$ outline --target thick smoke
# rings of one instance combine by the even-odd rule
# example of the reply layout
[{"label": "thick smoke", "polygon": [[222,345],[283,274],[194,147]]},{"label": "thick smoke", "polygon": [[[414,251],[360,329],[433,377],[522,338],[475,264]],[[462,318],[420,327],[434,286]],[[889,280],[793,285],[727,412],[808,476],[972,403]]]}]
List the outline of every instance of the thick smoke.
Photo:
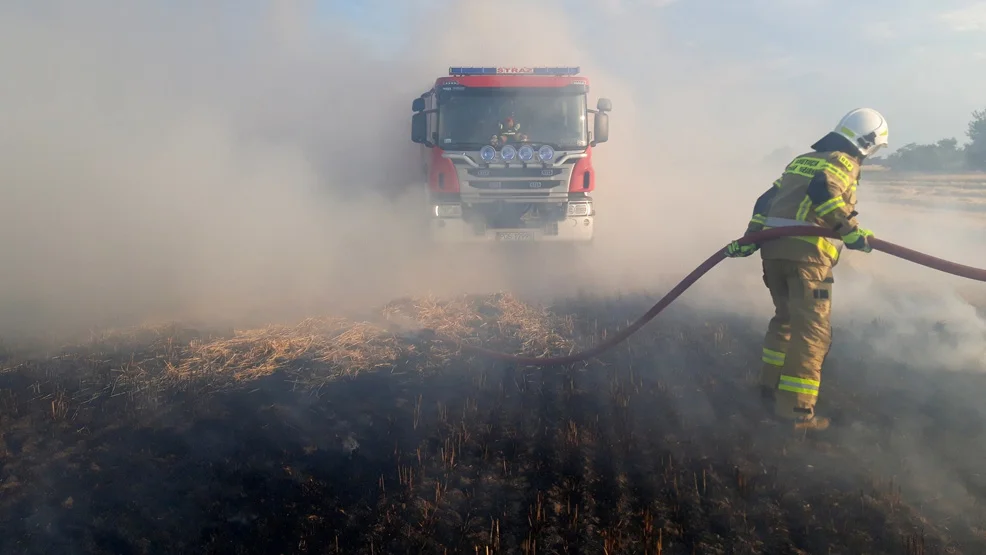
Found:
[{"label": "thick smoke", "polygon": [[[541,295],[567,295],[581,289],[600,294],[664,287],[743,231],[753,202],[780,170],[761,161],[778,148],[801,152],[843,113],[811,113],[767,76],[770,68],[756,61],[743,67],[703,57],[653,36],[661,32],[627,11],[606,14],[594,33],[584,33],[563,3],[498,2],[498,10],[525,14],[506,23],[483,4],[418,0],[402,4],[410,41],[384,54],[346,22],[318,16],[316,2],[208,4],[197,2],[121,5],[109,2],[16,2],[0,6],[0,65],[7,77],[0,91],[0,174],[5,190],[2,219],[4,272],[0,296],[0,333],[65,330],[153,319],[221,319],[244,324],[318,313],[365,309],[403,294],[478,292],[507,289]],[[603,95],[614,100],[611,141],[598,148],[599,243],[591,252],[531,267],[478,253],[452,262],[417,241],[416,212],[422,210],[419,150],[409,142],[410,102],[452,64],[498,65],[580,65],[592,82],[591,103]],[[770,307],[755,257],[718,268],[687,297],[701,306],[766,314]],[[878,306],[905,319],[926,317],[882,293],[903,280],[954,287],[955,282],[900,266],[873,255],[864,268],[885,268],[878,285],[840,285],[837,312]],[[970,263],[968,232],[938,229],[919,238],[899,212],[879,211],[861,190],[861,208],[882,236]],[[930,304],[955,296],[937,289],[927,293]],[[944,316],[969,315],[969,307],[958,300],[955,310]],[[922,221],[939,222],[949,217],[944,209]]]},{"label": "thick smoke", "polygon": [[413,262],[405,187],[417,178],[407,135],[408,105],[418,82],[403,64],[379,61],[363,53],[363,45],[341,25],[311,23],[311,5],[279,4],[264,13],[226,11],[196,3],[130,6],[122,11],[117,4],[58,2],[39,10],[27,5],[3,7],[3,45],[0,62],[9,77],[0,97],[4,121],[1,176],[5,184],[3,322],[6,327],[100,324],[146,318],[244,316],[257,309],[269,317],[274,306],[316,310],[355,303],[400,280],[402,264]]},{"label": "thick smoke", "polygon": [[[658,60],[640,83],[615,79],[588,54],[594,48],[564,24],[546,32],[536,17],[517,19],[510,32],[537,38],[537,48],[524,41],[502,43],[502,25],[471,4],[421,5],[416,16],[422,22],[439,14],[449,22],[391,58],[374,56],[366,39],[349,32],[344,23],[316,17],[315,3],[270,4],[264,11],[233,11],[191,2],[165,6],[56,2],[43,6],[24,3],[3,6],[1,65],[9,77],[0,95],[3,124],[0,172],[5,186],[3,320],[4,331],[127,323],[145,318],[259,317],[368,306],[399,294],[493,289],[529,282],[529,274],[483,259],[452,272],[415,241],[414,212],[421,209],[418,152],[408,139],[409,103],[452,63],[499,64],[579,64],[597,83],[593,92],[615,99],[614,140],[600,149],[600,200],[606,203],[604,257],[590,266],[589,277],[626,276],[622,266],[632,264],[640,285],[653,282],[657,270],[671,268],[675,250],[688,251],[698,236],[673,245],[661,238],[681,226],[694,227],[674,206],[695,206],[695,183],[720,184],[690,169],[698,153],[688,144],[701,136],[655,133],[653,129],[683,127],[666,119],[674,105],[709,83],[679,84],[659,77],[674,70],[673,60]],[[724,228],[733,209],[720,200],[693,211],[717,212]],[[558,4],[523,9],[559,18]],[[692,123],[708,127],[716,117],[710,111]]]}]

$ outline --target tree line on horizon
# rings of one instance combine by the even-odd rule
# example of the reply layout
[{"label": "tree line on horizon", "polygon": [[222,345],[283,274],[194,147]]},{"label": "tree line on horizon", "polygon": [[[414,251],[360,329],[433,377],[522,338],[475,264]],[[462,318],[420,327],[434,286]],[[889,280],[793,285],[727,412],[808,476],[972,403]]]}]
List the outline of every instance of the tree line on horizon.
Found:
[{"label": "tree line on horizon", "polygon": [[974,111],[966,133],[969,142],[960,146],[956,138],[944,138],[932,144],[910,143],[885,156],[878,156],[865,161],[863,165],[877,165],[898,171],[939,172],[986,171],[986,109]]}]

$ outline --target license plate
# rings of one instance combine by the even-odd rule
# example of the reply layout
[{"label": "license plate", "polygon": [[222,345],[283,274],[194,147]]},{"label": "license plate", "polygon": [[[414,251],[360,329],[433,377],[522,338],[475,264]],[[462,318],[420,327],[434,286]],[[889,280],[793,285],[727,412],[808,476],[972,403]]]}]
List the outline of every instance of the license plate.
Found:
[{"label": "license plate", "polygon": [[498,232],[495,237],[499,241],[533,241],[534,237],[534,232]]}]

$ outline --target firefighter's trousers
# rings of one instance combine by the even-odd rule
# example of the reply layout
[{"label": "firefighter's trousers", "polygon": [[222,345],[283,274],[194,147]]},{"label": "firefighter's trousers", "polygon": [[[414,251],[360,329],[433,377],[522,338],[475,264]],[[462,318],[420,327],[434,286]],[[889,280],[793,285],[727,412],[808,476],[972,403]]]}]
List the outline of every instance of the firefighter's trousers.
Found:
[{"label": "firefighter's trousers", "polygon": [[804,419],[812,416],[819,391],[822,365],[830,348],[832,335],[830,321],[833,280],[831,267],[784,260],[763,260],[764,281],[775,305],[775,314],[769,323],[763,346],[763,365],[760,376],[760,386],[774,391],[774,406],[777,416],[789,419]]}]

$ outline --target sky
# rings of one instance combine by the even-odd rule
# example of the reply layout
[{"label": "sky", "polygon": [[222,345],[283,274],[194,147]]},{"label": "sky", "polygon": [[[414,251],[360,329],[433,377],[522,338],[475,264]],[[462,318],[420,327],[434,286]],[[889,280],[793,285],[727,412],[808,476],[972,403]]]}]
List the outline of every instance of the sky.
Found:
[{"label": "sky", "polygon": [[[891,125],[894,148],[913,142],[932,142],[948,136],[965,141],[965,129],[973,111],[986,104],[986,1],[960,0],[875,0],[864,2],[849,0],[749,0],[737,3],[719,0],[568,0],[563,3],[589,48],[574,62],[601,66],[620,78],[655,70],[640,62],[640,54],[650,51],[671,53],[688,68],[662,76],[675,89],[682,79],[695,79],[695,70],[707,66],[711,75],[727,72],[743,74],[748,80],[760,82],[791,99],[801,110],[822,114],[829,120],[858,106],[867,105],[883,112]],[[411,47],[428,28],[414,29],[406,24],[410,13],[425,4],[440,5],[442,1],[418,2],[391,0],[319,0],[319,14],[328,21],[345,20],[374,46],[377,54],[384,57]],[[501,18],[506,29],[511,28],[507,12],[497,13],[496,2],[491,2],[481,17]],[[658,84],[648,92],[653,102],[662,102],[661,80],[651,79]],[[470,62],[450,59],[448,65]]]}]

